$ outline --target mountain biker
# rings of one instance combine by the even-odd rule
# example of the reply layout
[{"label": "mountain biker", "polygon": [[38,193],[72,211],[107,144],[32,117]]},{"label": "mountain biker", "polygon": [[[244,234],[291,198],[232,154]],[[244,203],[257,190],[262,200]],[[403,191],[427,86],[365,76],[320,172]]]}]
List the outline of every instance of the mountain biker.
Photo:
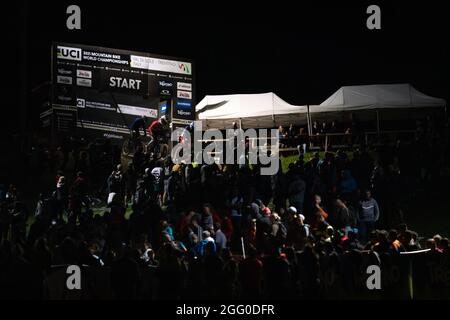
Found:
[{"label": "mountain biker", "polygon": [[148,145],[148,150],[153,150],[154,147],[158,140],[162,138],[163,139],[165,138],[165,134],[168,123],[166,116],[165,115],[160,118],[161,119],[156,120],[155,119],[147,129],[148,132],[151,138],[151,140],[149,144]]},{"label": "mountain biker", "polygon": [[130,128],[134,133],[136,137],[140,136],[140,128],[141,130],[141,127],[144,132],[144,136],[148,135],[147,134],[146,129],[147,123],[147,119],[145,115],[142,115],[142,116],[135,118],[135,119],[131,125]]}]

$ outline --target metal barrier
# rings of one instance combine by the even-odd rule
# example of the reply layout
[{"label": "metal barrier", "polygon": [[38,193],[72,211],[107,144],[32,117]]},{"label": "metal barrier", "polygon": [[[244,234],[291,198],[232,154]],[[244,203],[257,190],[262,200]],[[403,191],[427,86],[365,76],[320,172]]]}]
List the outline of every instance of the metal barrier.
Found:
[{"label": "metal barrier", "polygon": [[313,135],[309,137],[309,150],[324,150],[325,152],[331,149],[340,149],[360,147],[363,145],[368,146],[395,145],[399,139],[400,140],[406,143],[413,143],[416,131],[412,130],[388,130],[384,131],[369,131],[358,134],[346,133],[330,133]]},{"label": "metal barrier", "polygon": [[[347,149],[358,148],[362,146],[370,146],[395,145],[399,139],[400,140],[405,143],[412,143],[415,137],[416,131],[412,130],[388,130],[384,131],[372,131],[362,132],[358,134],[346,133],[335,133],[317,134],[309,136],[308,135],[304,135],[293,137],[282,137],[279,141],[279,153],[294,152],[298,150],[297,147],[304,144],[308,145],[310,151],[325,151],[341,149]],[[231,139],[209,139],[207,140],[197,140],[200,142],[207,144],[211,142],[227,142]],[[267,139],[265,138],[248,138],[252,144],[256,144],[256,140]],[[266,146],[258,146],[258,148],[262,148]]]}]

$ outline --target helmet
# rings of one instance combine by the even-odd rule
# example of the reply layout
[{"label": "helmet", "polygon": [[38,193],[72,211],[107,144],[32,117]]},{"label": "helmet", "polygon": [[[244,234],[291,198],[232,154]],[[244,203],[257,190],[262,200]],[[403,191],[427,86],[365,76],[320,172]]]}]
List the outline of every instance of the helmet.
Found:
[{"label": "helmet", "polygon": [[166,125],[168,123],[167,119],[165,115],[163,115],[160,119],[161,124]]}]

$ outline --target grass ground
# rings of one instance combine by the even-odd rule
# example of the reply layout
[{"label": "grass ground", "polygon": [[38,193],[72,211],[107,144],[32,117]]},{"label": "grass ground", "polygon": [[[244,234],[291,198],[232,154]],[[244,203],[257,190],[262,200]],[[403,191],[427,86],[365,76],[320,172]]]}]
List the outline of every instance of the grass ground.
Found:
[{"label": "grass ground", "polygon": [[[296,151],[295,154],[291,154],[283,155],[280,156],[281,160],[282,169],[285,174],[288,170],[288,168],[289,164],[294,162],[298,160],[298,154]],[[306,152],[304,156],[304,161],[306,162],[310,160],[312,158],[313,154],[312,152]],[[324,153],[325,152],[320,152],[320,156],[323,157]]]},{"label": "grass ground", "polygon": [[[442,194],[436,194],[432,195],[426,192],[424,192],[416,196],[412,196],[410,200],[405,204],[404,211],[405,219],[410,229],[418,232],[420,236],[427,237],[431,237],[436,234],[441,234],[439,235],[450,237],[450,198],[448,190],[444,190]],[[298,156],[296,152],[294,155],[281,156],[282,169],[284,173],[287,172],[289,164],[298,160]],[[305,153],[305,162],[310,160],[313,155],[312,151]],[[325,152],[320,152],[321,159]]]}]

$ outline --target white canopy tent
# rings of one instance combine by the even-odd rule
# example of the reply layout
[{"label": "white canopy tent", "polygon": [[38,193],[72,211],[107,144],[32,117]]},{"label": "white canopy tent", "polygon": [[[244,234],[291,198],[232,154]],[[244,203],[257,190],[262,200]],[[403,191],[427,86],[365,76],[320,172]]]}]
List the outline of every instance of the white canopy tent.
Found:
[{"label": "white canopy tent", "polygon": [[202,121],[205,128],[215,128],[222,129],[231,127],[233,122],[236,122],[244,128],[267,128],[276,127],[280,125],[286,126],[290,124],[306,124],[307,120],[307,107],[291,105],[283,100],[271,91],[270,93],[254,94],[213,95],[206,96],[197,104],[196,109],[198,119]]},{"label": "white canopy tent", "polygon": [[311,106],[310,113],[317,112],[356,111],[360,110],[381,109],[419,108],[442,107],[446,107],[446,101],[443,99],[432,97],[420,92],[409,84],[383,84],[379,85],[343,86],[326,100],[318,106]]},{"label": "white canopy tent", "polygon": [[[380,117],[379,113],[388,110],[396,110],[399,112],[414,109],[414,110],[434,108],[446,108],[446,100],[429,96],[417,90],[409,84],[379,84],[374,85],[346,86],[342,87],[322,103],[320,105],[310,106],[310,117],[316,119],[321,119],[334,118],[337,113],[344,114],[361,111],[372,110],[376,114],[377,130],[380,131]],[[361,116],[365,112],[359,112]]]}]

